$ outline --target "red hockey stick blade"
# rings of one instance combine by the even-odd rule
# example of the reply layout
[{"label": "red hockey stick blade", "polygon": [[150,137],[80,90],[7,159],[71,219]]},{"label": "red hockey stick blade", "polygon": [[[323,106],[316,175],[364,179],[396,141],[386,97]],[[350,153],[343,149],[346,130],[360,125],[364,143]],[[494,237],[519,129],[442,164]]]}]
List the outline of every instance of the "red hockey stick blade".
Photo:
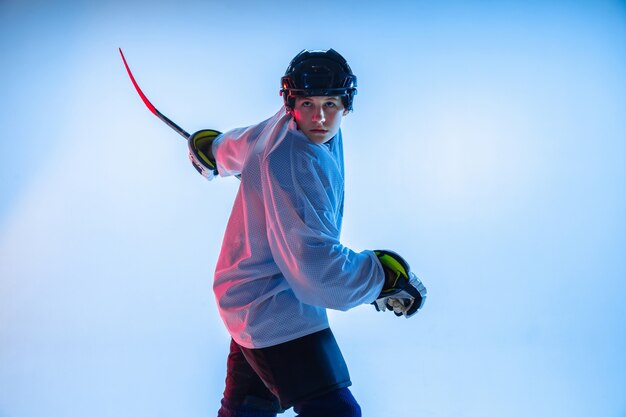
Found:
[{"label": "red hockey stick blade", "polygon": [[165,123],[182,136],[187,140],[191,135],[167,117],[160,112],[156,108],[149,100],[145,95],[137,83],[128,65],[121,48],[118,49],[120,53],[125,67],[132,82],[137,92],[146,106],[147,106],[150,111]]}]

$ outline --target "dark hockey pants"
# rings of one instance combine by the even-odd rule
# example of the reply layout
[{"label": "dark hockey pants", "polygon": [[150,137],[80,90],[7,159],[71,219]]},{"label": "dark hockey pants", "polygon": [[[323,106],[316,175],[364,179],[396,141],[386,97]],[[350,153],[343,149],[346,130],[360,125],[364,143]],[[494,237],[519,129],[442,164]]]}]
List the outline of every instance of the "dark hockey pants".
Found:
[{"label": "dark hockey pants", "polygon": [[347,387],[351,384],[346,364],[330,329],[325,330],[285,343],[267,348],[257,349],[247,349],[232,341],[227,367],[226,387],[218,417],[275,417],[276,413],[292,407],[300,417],[361,417],[361,412],[358,404]]},{"label": "dark hockey pants", "polygon": [[[342,388],[330,392],[321,396],[302,401],[294,405],[294,410],[299,417],[361,417],[361,409],[348,388]],[[236,406],[232,405],[224,398],[221,407],[218,413],[218,417],[277,417],[276,411],[267,411],[256,409],[250,406]]]}]

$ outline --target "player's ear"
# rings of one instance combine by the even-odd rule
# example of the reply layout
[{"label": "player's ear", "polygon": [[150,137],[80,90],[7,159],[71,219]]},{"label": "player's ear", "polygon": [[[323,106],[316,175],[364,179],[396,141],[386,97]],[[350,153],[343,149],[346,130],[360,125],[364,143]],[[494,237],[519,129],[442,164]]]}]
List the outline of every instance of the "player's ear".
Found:
[{"label": "player's ear", "polygon": [[343,116],[347,116],[345,115],[349,114],[350,111],[349,110],[344,108],[343,112]]}]

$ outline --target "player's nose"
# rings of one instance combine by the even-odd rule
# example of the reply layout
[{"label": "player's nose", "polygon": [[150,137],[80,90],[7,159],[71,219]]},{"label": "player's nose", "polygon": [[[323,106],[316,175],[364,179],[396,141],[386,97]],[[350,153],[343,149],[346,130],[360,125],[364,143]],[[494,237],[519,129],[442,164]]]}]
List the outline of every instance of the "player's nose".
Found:
[{"label": "player's nose", "polygon": [[316,108],[312,115],[312,120],[315,122],[323,123],[325,120],[325,116],[324,111],[322,107],[317,107],[319,108]]}]

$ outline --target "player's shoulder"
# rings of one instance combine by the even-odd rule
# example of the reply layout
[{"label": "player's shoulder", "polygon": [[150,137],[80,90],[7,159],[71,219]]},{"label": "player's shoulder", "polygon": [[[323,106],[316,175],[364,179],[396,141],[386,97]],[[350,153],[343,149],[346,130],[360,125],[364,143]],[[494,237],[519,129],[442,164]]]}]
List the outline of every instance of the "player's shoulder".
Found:
[{"label": "player's shoulder", "polygon": [[281,163],[282,160],[291,161],[306,160],[318,157],[319,150],[316,145],[309,140],[303,133],[295,129],[288,129],[282,137],[270,146],[266,155],[266,158],[270,164]]}]

